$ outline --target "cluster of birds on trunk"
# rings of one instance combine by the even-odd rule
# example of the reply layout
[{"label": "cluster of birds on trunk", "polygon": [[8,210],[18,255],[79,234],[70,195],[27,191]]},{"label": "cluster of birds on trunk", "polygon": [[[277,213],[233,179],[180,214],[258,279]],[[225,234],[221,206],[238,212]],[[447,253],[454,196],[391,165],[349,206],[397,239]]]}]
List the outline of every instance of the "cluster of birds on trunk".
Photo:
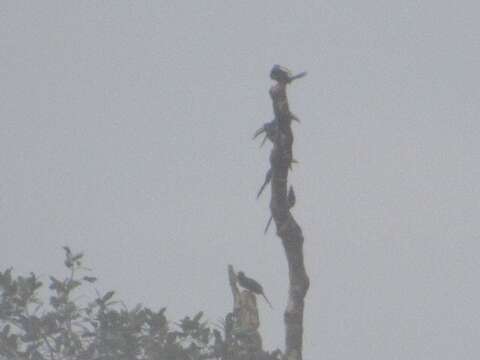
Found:
[{"label": "cluster of birds on trunk", "polygon": [[[278,83],[270,91],[273,100],[276,91],[281,91],[277,95],[285,97],[280,102],[279,109],[274,105],[275,118],[271,121],[266,123],[254,133],[253,140],[262,134],[265,134],[260,146],[263,146],[268,139],[273,143],[284,140],[286,145],[287,151],[286,157],[288,157],[289,165],[296,162],[291,153],[291,148],[293,141],[293,137],[290,126],[291,120],[301,122],[289,109],[285,91],[286,85],[297,79],[304,77],[308,73],[302,72],[296,75],[292,75],[291,71],[286,68],[279,65],[274,65],[270,73],[270,78]],[[240,286],[253,293],[262,296],[270,307],[273,308],[265,294],[262,285],[255,280],[246,276],[243,271],[237,272],[237,281]],[[258,199],[266,187],[271,181],[273,173],[271,167],[265,175],[265,179],[257,194]],[[294,207],[296,200],[295,193],[291,185],[288,190],[287,199],[289,210]],[[271,214],[263,233],[267,233],[273,218]]]},{"label": "cluster of birds on trunk", "polygon": [[[298,162],[291,156],[291,148],[293,141],[293,137],[290,126],[291,120],[301,122],[289,109],[285,89],[286,85],[297,79],[304,77],[308,73],[302,72],[296,75],[292,75],[291,71],[286,68],[279,65],[274,65],[270,73],[270,77],[278,83],[271,89],[270,93],[273,94],[278,87],[283,93],[279,95],[285,98],[278,102],[282,103],[274,107],[275,118],[270,122],[266,123],[254,133],[253,140],[262,134],[265,134],[260,146],[263,146],[268,139],[273,143],[286,139],[286,149],[289,165],[293,163]],[[266,187],[270,182],[272,178],[272,169],[270,168],[265,175],[265,179],[257,194],[258,199]],[[294,207],[296,200],[295,193],[292,186],[290,186],[287,197],[289,210]],[[263,233],[267,233],[273,218],[271,215]],[[282,107],[283,115],[278,107]]]}]

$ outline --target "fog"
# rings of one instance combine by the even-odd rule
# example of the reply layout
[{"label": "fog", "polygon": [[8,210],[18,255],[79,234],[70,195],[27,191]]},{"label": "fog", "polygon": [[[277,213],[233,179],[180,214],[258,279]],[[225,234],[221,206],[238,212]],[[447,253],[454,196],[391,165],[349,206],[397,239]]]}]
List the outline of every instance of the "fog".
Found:
[{"label": "fog", "polygon": [[479,203],[480,27],[478,2],[282,1],[250,1],[34,2],[4,1],[0,13],[0,170],[0,264],[22,273],[37,272],[46,282],[49,274],[63,274],[63,245],[86,253],[86,264],[99,279],[98,288],[104,291],[113,289],[130,307],[139,302],[155,308],[166,306],[170,319],[201,310],[214,322],[232,309],[226,264],[242,269],[261,282],[275,309],[260,303],[261,329],[266,348],[284,347],[283,309],[287,298],[287,270],[284,252],[273,228],[265,237],[263,230],[269,216],[268,191],[257,201],[255,197],[268,167],[269,146],[261,147],[250,139],[256,129],[273,118],[269,94],[271,65],[278,63],[309,75],[290,86],[289,95],[291,109],[302,121],[295,125],[294,157],[299,161],[289,176],[298,197],[293,212],[305,235],[304,249],[311,286],[306,300],[304,359],[474,359],[480,357],[480,327],[478,283],[480,240]]}]

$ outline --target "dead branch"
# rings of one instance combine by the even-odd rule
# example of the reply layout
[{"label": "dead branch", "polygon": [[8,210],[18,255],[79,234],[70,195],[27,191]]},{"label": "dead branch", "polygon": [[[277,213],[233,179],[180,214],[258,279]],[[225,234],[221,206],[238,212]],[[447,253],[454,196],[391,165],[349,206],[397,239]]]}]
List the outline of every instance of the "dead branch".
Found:
[{"label": "dead branch", "polygon": [[270,90],[276,126],[269,125],[268,129],[276,128],[275,134],[267,137],[274,144],[270,155],[271,187],[271,199],[270,206],[271,214],[276,225],[277,233],[281,240],[284,248],[288,264],[289,274],[289,287],[288,302],[284,314],[284,319],[286,331],[285,340],[285,359],[290,360],[302,360],[304,300],[309,287],[309,279],[307,275],[304,262],[303,249],[304,238],[301,228],[291,214],[292,200],[288,195],[287,186],[288,174],[293,158],[292,154],[293,138],[291,123],[296,117],[290,112],[286,90],[287,85],[295,79],[303,77],[305,73],[294,76],[285,68],[275,65],[271,72],[271,78],[277,82]]}]

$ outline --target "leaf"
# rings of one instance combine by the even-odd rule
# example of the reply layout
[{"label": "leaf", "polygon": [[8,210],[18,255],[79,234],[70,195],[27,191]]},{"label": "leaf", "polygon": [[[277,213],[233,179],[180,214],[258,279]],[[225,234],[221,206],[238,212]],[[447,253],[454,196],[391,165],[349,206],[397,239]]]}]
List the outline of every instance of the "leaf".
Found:
[{"label": "leaf", "polygon": [[2,335],[3,337],[7,337],[9,333],[10,329],[10,325],[8,324],[6,325],[5,325],[2,331]]},{"label": "leaf", "polygon": [[14,334],[7,339],[7,346],[12,349],[12,350],[16,352],[18,348],[18,342],[17,344],[18,336]]},{"label": "leaf", "polygon": [[200,320],[204,313],[202,312],[204,311],[200,311],[198,314],[197,313],[193,319],[194,322],[198,322]]},{"label": "leaf", "polygon": [[58,292],[62,291],[64,290],[64,286],[63,282],[59,281],[59,280],[52,276],[50,276],[51,283],[49,287],[51,290],[55,290]]},{"label": "leaf", "polygon": [[102,297],[101,302],[104,303],[113,297],[113,296],[115,292],[114,291],[110,291],[108,292]]},{"label": "leaf", "polygon": [[79,253],[79,254],[74,255],[71,260],[74,262],[77,261],[83,257],[83,253]]},{"label": "leaf", "polygon": [[68,288],[70,291],[81,285],[81,282],[80,282],[76,280],[73,280],[68,283]]},{"label": "leaf", "polygon": [[84,276],[83,279],[84,280],[90,283],[93,283],[97,281],[97,278],[95,277]]},{"label": "leaf", "polygon": [[67,256],[70,257],[71,255],[71,251],[69,247],[68,246],[64,246],[63,248],[65,251]]},{"label": "leaf", "polygon": [[68,246],[64,246],[63,249],[65,250],[65,254],[66,258],[64,262],[65,266],[68,268],[72,268],[73,264],[72,259],[72,253],[69,247]]}]

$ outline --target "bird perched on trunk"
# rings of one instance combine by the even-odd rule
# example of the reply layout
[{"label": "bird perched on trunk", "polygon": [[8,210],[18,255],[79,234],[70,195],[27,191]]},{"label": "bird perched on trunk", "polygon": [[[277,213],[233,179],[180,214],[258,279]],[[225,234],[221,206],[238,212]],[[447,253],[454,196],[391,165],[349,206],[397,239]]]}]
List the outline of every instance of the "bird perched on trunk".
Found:
[{"label": "bird perched on trunk", "polygon": [[[287,196],[287,198],[289,209],[293,208],[296,202],[296,196],[292,186],[290,186],[289,189]],[[267,233],[271,223],[273,219],[273,216],[271,215],[264,230],[264,234],[266,234]]]},{"label": "bird perched on trunk", "polygon": [[271,308],[273,309],[273,307],[268,299],[264,293],[263,287],[255,280],[248,277],[242,272],[240,271],[237,275],[237,279],[240,286],[253,293],[258,295],[262,295],[270,307]]},{"label": "bird perched on trunk", "polygon": [[274,80],[284,83],[290,83],[295,80],[303,77],[307,75],[307,73],[306,72],[302,72],[298,74],[294,75],[292,75],[291,71],[288,69],[284,67],[277,64],[272,67],[270,74],[270,77]]},{"label": "bird perched on trunk", "polygon": [[276,138],[278,134],[278,123],[276,119],[275,119],[270,122],[264,124],[261,128],[256,131],[253,137],[254,141],[260,134],[265,133],[264,139],[262,141],[261,146],[263,146],[268,138],[273,144],[276,140]]},{"label": "bird perched on trunk", "polygon": [[261,187],[257,194],[257,199],[258,199],[264,190],[265,188],[270,182],[273,174],[272,173],[272,169],[270,168],[267,172],[265,176],[265,178],[264,182]]},{"label": "bird perched on trunk", "polygon": [[[261,143],[260,148],[264,145],[267,139],[274,143],[279,140],[279,121],[275,118],[270,122],[266,123],[254,133],[253,140],[254,140],[261,134],[266,133]],[[290,112],[290,119],[296,121],[300,123],[299,117]]]}]

